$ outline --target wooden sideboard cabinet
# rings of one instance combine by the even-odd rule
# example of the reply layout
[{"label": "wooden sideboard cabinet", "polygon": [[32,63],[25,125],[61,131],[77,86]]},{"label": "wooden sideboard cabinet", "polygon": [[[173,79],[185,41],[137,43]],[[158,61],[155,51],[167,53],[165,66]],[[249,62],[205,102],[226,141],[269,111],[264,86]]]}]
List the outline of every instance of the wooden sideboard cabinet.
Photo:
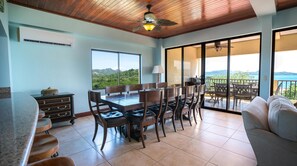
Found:
[{"label": "wooden sideboard cabinet", "polygon": [[45,95],[45,96],[41,94],[32,95],[37,101],[39,105],[39,109],[43,110],[45,113],[45,117],[50,118],[54,124],[55,121],[56,122],[58,122],[70,120],[70,122],[73,126],[75,117],[74,115],[73,104],[73,95],[75,94],[67,93],[60,93],[56,95]]}]

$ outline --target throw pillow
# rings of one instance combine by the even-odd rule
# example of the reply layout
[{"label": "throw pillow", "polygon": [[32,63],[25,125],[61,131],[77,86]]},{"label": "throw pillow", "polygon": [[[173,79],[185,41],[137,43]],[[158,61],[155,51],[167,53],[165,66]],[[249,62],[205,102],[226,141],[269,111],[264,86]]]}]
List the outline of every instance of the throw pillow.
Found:
[{"label": "throw pillow", "polygon": [[268,115],[268,120],[269,126],[272,132],[283,138],[293,141],[297,141],[297,110],[292,103],[288,103],[286,99],[280,98],[274,100],[270,103]]}]

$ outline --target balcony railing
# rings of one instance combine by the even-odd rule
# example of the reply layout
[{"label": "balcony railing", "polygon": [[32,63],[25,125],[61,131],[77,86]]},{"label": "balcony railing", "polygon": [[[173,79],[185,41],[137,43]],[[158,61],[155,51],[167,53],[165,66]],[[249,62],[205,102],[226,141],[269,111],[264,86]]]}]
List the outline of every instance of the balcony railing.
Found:
[{"label": "balcony railing", "polygon": [[[284,96],[292,100],[297,100],[297,80],[275,80],[274,82],[273,93],[276,94]],[[230,84],[234,83],[243,84],[254,84],[256,87],[258,84],[258,80],[256,79],[230,79]],[[227,83],[227,79],[219,79],[207,78],[205,81],[208,88],[214,87],[214,83]]]}]

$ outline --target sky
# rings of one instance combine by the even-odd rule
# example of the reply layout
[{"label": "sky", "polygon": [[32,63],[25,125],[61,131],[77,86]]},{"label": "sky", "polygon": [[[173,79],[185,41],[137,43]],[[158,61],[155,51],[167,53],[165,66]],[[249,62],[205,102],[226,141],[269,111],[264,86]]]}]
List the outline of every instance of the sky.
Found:
[{"label": "sky", "polygon": [[[230,67],[231,71],[240,71],[249,72],[258,71],[259,69],[259,54],[247,54],[245,55],[241,55],[231,56],[230,63]],[[206,72],[214,71],[219,70],[227,70],[227,56],[223,56],[221,57],[217,57],[207,58],[206,61]]]},{"label": "sky", "polygon": [[[92,51],[92,69],[100,69],[113,68],[111,69],[117,70],[118,68],[118,53],[112,52],[96,51]],[[134,69],[139,69],[139,56],[137,55],[128,54],[120,53],[120,70],[125,71],[123,70]]]}]

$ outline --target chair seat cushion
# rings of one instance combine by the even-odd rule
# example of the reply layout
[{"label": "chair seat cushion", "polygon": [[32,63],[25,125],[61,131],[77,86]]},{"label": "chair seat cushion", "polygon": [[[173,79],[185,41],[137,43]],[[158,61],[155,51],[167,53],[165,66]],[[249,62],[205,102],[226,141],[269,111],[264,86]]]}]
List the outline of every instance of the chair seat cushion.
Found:
[{"label": "chair seat cushion", "polygon": [[101,113],[102,118],[106,119],[105,120],[118,118],[123,117],[124,117],[123,113],[122,113],[118,111],[111,111],[109,112]]},{"label": "chair seat cushion", "polygon": [[[138,110],[130,112],[127,115],[130,122],[135,123],[140,123],[142,120],[143,115],[144,111],[145,110]],[[146,115],[146,119],[143,121],[148,121],[155,120],[156,115],[153,111],[147,110]]]},{"label": "chair seat cushion", "polygon": [[297,141],[297,110],[294,106],[289,100],[283,98],[279,98],[274,100],[270,103],[268,115],[268,121],[271,131],[283,138],[293,141]]}]

